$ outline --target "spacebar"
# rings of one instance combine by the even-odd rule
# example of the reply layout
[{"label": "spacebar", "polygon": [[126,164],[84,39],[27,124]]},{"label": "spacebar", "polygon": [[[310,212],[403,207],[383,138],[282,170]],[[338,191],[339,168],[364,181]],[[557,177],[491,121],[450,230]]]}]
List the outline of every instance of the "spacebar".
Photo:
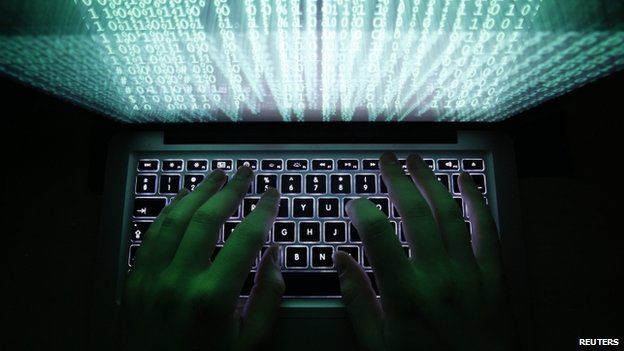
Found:
[{"label": "spacebar", "polygon": [[[338,274],[334,272],[282,272],[285,284],[285,290],[284,297],[336,297],[341,296]],[[254,273],[250,273],[244,285],[243,290],[241,295],[248,295],[253,285],[253,281]],[[373,285],[373,288],[377,291],[373,273],[367,273]]]}]

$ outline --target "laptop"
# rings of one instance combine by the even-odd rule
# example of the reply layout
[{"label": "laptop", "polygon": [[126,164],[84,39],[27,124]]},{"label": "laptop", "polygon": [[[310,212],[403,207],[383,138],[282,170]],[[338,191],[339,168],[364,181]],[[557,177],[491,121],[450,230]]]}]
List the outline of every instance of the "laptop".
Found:
[{"label": "laptop", "polygon": [[[360,239],[344,210],[346,202],[359,197],[369,198],[388,218],[409,257],[411,253],[402,232],[402,219],[393,206],[379,170],[378,156],[390,150],[403,162],[409,153],[419,153],[463,209],[456,180],[461,171],[471,174],[489,205],[499,230],[514,313],[523,349],[531,349],[530,323],[525,255],[518,210],[513,141],[495,128],[498,123],[544,101],[624,68],[624,33],[621,18],[623,4],[609,1],[447,1],[359,0],[227,1],[184,0],[179,1],[57,0],[25,4],[12,0],[1,5],[4,14],[0,66],[2,73],[124,123],[126,128],[109,143],[101,234],[99,238],[93,304],[91,349],[114,349],[119,336],[119,307],[123,280],[151,222],[181,188],[194,189],[211,170],[221,169],[230,177],[242,164],[254,169],[254,180],[236,213],[223,225],[214,256],[237,224],[248,215],[265,189],[275,187],[282,193],[278,215],[265,246],[280,244],[280,260],[286,288],[277,327],[276,350],[316,348],[348,350],[356,348],[331,257],[334,250],[349,252],[375,282]],[[241,293],[241,302],[247,297],[255,271],[255,264]],[[471,230],[471,218],[465,217],[466,227]]]}]

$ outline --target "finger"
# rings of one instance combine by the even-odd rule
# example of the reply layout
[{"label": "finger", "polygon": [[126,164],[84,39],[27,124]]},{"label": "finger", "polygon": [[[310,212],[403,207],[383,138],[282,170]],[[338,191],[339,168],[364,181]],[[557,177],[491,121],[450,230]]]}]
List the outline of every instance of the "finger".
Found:
[{"label": "finger", "polygon": [[412,181],[404,173],[394,154],[390,153],[386,153],[380,157],[381,170],[383,178],[388,188],[389,194],[403,221],[402,225],[406,235],[406,238],[412,250],[413,256],[417,262],[430,262],[445,254],[443,246],[440,238],[438,229],[428,204]]},{"label": "finger", "polygon": [[339,276],[342,298],[347,310],[357,338],[363,350],[383,350],[382,310],[371,284],[370,280],[359,264],[355,262],[351,256],[343,252],[337,251],[333,257]]},{"label": "finger", "polygon": [[269,188],[260,199],[254,211],[247,216],[236,228],[232,233],[207,273],[206,281],[216,281],[223,282],[221,289],[224,296],[236,299],[239,295],[243,284],[250,270],[252,263],[261,247],[264,243],[277,214],[279,194],[275,188]]},{"label": "finger", "polygon": [[190,268],[205,269],[209,263],[209,259],[216,243],[221,228],[224,223],[232,214],[240,204],[247,191],[253,172],[249,167],[240,167],[230,182],[219,192],[213,196],[199,207],[192,216],[175,256],[175,260],[174,264],[186,268]]},{"label": "finger", "polygon": [[470,236],[467,230],[462,211],[450,194],[447,188],[440,182],[431,170],[418,155],[412,154],[407,158],[407,167],[418,188],[427,201],[433,213],[435,219],[438,225],[444,246],[449,257],[462,263],[473,264],[475,263],[474,257],[470,243]]},{"label": "finger", "polygon": [[385,214],[378,209],[373,203],[365,199],[356,199],[348,202],[346,210],[352,222],[362,238],[366,253],[374,272],[381,295],[385,298],[400,300],[401,291],[405,288],[401,283],[410,278],[407,269],[411,267],[396,235]]},{"label": "finger", "polygon": [[501,255],[498,235],[496,225],[481,193],[477,188],[471,176],[466,173],[462,173],[459,178],[459,185],[463,200],[466,204],[468,217],[470,218],[473,233],[472,242],[472,247],[477,261],[481,267],[496,268],[500,268],[501,260]]},{"label": "finger", "polygon": [[225,180],[225,175],[222,171],[218,170],[211,173],[209,177],[198,186],[195,191],[177,202],[176,206],[172,208],[163,221],[153,241],[155,241],[151,264],[156,271],[170,264],[182,240],[185,231],[196,211],[221,188]]},{"label": "finger", "polygon": [[261,259],[258,270],[255,276],[253,287],[243,313],[244,326],[241,332],[241,338],[242,349],[248,350],[261,349],[261,345],[270,339],[278,313],[281,301],[285,288],[284,281],[282,276],[278,257],[279,251],[279,247],[275,245],[269,248],[264,254]]},{"label": "finger", "polygon": [[136,270],[136,267],[140,267],[144,265],[149,259],[150,244],[153,240],[153,236],[160,231],[160,228],[164,219],[171,210],[173,208],[179,203],[179,200],[183,198],[189,194],[189,192],[186,188],[182,188],[176,195],[169,205],[162,209],[158,216],[150,226],[143,238],[143,241],[140,248],[137,251],[133,266],[133,270]]}]

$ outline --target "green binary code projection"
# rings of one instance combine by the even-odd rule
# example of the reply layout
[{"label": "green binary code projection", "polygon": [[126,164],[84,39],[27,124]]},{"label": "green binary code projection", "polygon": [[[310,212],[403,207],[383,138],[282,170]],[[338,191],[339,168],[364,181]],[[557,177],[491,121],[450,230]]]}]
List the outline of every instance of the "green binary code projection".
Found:
[{"label": "green binary code projection", "polygon": [[[623,68],[624,68],[624,33],[621,1],[573,0],[191,0],[39,0],[22,6],[21,16],[1,32],[0,72],[125,122],[262,121],[497,121]],[[68,25],[72,17],[78,18],[79,25]],[[42,21],[55,15],[59,21]]]}]

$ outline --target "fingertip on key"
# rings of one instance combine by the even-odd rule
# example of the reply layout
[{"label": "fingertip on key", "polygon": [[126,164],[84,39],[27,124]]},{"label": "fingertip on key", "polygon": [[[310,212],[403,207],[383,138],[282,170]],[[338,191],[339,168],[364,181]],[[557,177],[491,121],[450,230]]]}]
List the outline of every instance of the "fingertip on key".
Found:
[{"label": "fingertip on key", "polygon": [[407,159],[407,164],[416,169],[426,167],[426,165],[423,160],[421,156],[417,154],[410,154]]},{"label": "fingertip on key", "polygon": [[263,197],[274,200],[280,197],[280,195],[276,188],[272,187],[270,187],[264,192]]},{"label": "fingertip on key", "polygon": [[461,171],[459,176],[460,184],[460,186],[462,182],[473,183],[473,180],[471,176],[467,172],[463,171]]},{"label": "fingertip on key", "polygon": [[391,152],[385,152],[381,155],[380,160],[380,162],[384,164],[397,163],[398,163],[398,161],[395,154]]},{"label": "fingertip on key", "polygon": [[252,176],[253,175],[253,171],[250,167],[244,166],[242,166],[237,169],[237,176],[248,178]]},{"label": "fingertip on key", "polygon": [[212,171],[212,172],[208,178],[208,179],[216,181],[219,181],[225,178],[225,173],[220,169],[216,169]]},{"label": "fingertip on key", "polygon": [[466,185],[471,187],[476,188],[476,186],[472,177],[469,173],[462,171],[461,171],[458,178],[458,183],[460,192],[463,193],[465,189]]}]

